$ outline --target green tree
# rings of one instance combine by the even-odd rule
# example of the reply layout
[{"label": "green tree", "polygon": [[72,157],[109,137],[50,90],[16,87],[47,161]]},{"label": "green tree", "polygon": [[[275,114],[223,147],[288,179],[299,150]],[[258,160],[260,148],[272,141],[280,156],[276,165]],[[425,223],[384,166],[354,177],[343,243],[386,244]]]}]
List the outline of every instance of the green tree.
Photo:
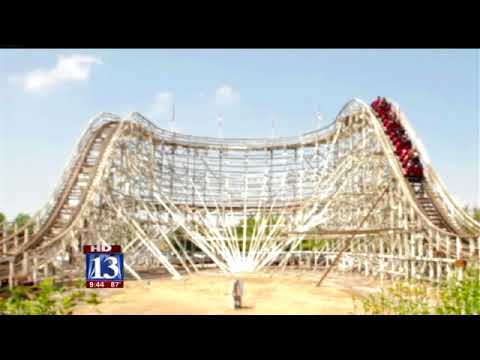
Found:
[{"label": "green tree", "polygon": [[[18,230],[19,229],[24,226],[31,220],[31,216],[28,214],[24,213],[20,213],[15,217],[14,222],[17,226]],[[33,221],[28,228],[30,234],[32,234],[35,223]]]},{"label": "green tree", "polygon": [[476,221],[480,222],[480,208],[474,208],[473,211],[473,217]]},{"label": "green tree", "polygon": [[6,223],[6,217],[1,211],[0,214],[0,240],[4,235],[3,229],[4,231],[4,229],[2,225],[5,221]]},{"label": "green tree", "polygon": [[470,210],[469,206],[468,205],[463,208],[465,212],[466,212],[472,216],[476,221],[480,222],[480,208],[476,207],[474,207]]},{"label": "green tree", "polygon": [[14,221],[17,225],[18,228],[23,227],[31,218],[29,214],[23,213],[19,213],[16,217]]},{"label": "green tree", "polygon": [[[235,226],[234,233],[238,241],[243,245],[244,230],[246,233],[246,247],[247,251],[250,247],[251,241],[252,236],[259,233],[260,227],[264,219],[262,218],[257,219],[252,215],[247,217],[246,224],[242,218],[236,227]],[[278,220],[278,216],[270,216],[266,221],[266,227],[263,231],[263,236],[269,236],[273,232],[273,228]],[[277,231],[282,228],[277,228],[276,232]]]}]

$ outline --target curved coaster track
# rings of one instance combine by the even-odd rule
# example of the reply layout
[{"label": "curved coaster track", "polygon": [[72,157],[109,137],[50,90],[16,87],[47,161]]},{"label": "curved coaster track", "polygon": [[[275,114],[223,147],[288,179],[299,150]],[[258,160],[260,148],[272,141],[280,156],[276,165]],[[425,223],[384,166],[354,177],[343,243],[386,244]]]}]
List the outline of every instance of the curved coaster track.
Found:
[{"label": "curved coaster track", "polygon": [[199,270],[206,262],[226,273],[259,271],[264,268],[283,269],[289,265],[318,269],[329,265],[350,238],[355,234],[342,259],[339,269],[383,277],[419,278],[437,282],[453,273],[458,262],[480,257],[480,225],[459,206],[436,173],[421,142],[404,114],[394,105],[397,117],[420,154],[424,169],[423,180],[415,185],[405,178],[392,144],[375,112],[365,102],[355,99],[347,103],[329,126],[295,137],[268,139],[230,139],[189,136],[160,129],[140,114],[134,112],[124,119],[104,112],[92,119],[81,136],[49,202],[22,228],[5,223],[0,240],[0,280],[2,285],[37,282],[45,277],[64,279],[81,276],[84,271],[82,248],[85,244],[119,244],[125,253],[125,267],[129,275],[139,279],[143,270],[162,268],[175,277]]}]

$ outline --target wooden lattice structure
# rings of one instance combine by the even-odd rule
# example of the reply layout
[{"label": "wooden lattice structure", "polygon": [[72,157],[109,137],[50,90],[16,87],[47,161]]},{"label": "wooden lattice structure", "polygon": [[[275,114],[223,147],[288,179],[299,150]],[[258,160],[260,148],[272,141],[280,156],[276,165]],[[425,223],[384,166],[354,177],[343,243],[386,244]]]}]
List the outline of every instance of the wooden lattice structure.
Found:
[{"label": "wooden lattice structure", "polygon": [[[396,107],[397,115],[421,154],[425,169],[425,180],[415,187],[404,178],[400,164],[378,118],[365,103],[356,99],[346,104],[331,125],[297,137],[261,139],[226,139],[189,136],[161,129],[136,112],[125,118],[103,113],[91,120],[81,137],[48,204],[21,229],[5,223],[0,243],[0,278],[5,284],[23,281],[36,281],[47,276],[60,277],[82,275],[84,271],[82,245],[99,243],[120,244],[125,252],[125,268],[133,277],[140,278],[139,270],[161,267],[176,277],[195,271],[207,260],[225,273],[274,269],[284,269],[291,264],[318,269],[329,265],[354,231],[356,235],[342,258],[340,269],[384,277],[412,277],[438,281],[452,273],[457,260],[479,259],[480,227],[454,200],[434,170],[422,145],[404,114]],[[368,219],[361,221],[370,212]]]}]

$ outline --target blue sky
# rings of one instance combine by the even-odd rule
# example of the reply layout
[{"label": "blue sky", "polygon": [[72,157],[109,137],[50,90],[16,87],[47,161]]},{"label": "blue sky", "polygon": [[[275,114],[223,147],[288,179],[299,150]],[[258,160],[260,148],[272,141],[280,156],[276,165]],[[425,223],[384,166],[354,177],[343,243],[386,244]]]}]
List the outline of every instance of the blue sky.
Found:
[{"label": "blue sky", "polygon": [[170,128],[171,103],[176,103],[176,130],[195,135],[218,136],[217,119],[219,113],[223,119],[223,136],[228,137],[254,137],[271,136],[274,122],[276,136],[296,135],[314,128],[318,111],[322,114],[324,124],[329,123],[348,100],[357,97],[369,102],[378,95],[389,96],[399,103],[422,139],[436,168],[452,193],[464,204],[479,204],[479,50],[406,50],[339,50],[310,49],[298,50],[250,50],[246,49],[226,50],[134,50],[120,49],[104,50],[70,49],[42,50],[0,49],[0,210],[11,218],[19,212],[35,212],[47,201],[77,138],[89,119],[97,113],[104,111],[124,115],[133,110],[145,114],[162,127]]}]

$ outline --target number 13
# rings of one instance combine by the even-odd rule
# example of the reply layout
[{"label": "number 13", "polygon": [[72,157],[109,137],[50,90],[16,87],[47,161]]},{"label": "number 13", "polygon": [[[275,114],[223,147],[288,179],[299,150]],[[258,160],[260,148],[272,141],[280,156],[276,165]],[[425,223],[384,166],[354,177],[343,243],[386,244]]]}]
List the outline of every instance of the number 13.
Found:
[{"label": "number 13", "polygon": [[116,277],[119,273],[118,260],[115,256],[110,256],[105,259],[105,261],[106,261],[110,260],[110,264],[108,266],[109,269],[113,270],[113,275],[109,275],[109,274],[105,272],[106,273],[101,274],[101,259],[102,258],[98,257],[93,260],[94,264],[94,278],[102,278],[111,279]]}]

